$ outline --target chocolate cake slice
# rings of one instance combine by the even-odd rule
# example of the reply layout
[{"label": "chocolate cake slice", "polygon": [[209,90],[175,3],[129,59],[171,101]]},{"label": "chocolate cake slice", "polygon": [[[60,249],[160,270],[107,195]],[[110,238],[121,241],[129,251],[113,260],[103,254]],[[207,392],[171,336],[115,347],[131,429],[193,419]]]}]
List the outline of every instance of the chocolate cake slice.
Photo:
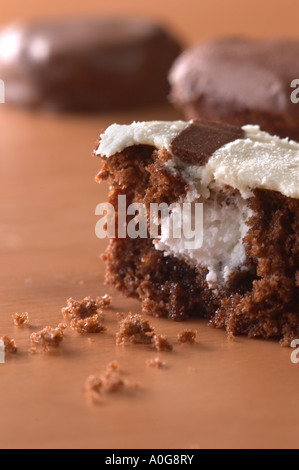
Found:
[{"label": "chocolate cake slice", "polygon": [[[98,181],[108,179],[111,183],[109,200],[118,215],[122,208],[118,207],[120,196],[126,196],[126,208],[132,203],[141,203],[149,215],[147,222],[151,220],[150,212],[154,204],[167,204],[170,209],[167,215],[161,211],[155,221],[159,229],[154,238],[149,228],[146,237],[133,238],[120,232],[124,227],[116,227],[116,236],[110,239],[106,253],[107,279],[128,295],[140,298],[144,312],[180,321],[190,316],[206,317],[216,328],[225,328],[229,334],[245,334],[251,337],[278,338],[284,346],[299,334],[299,143],[267,134],[255,125],[235,126],[221,123],[197,121],[153,122],[135,122],[129,125],[111,125],[100,137],[94,153],[101,158],[101,169],[97,177]],[[183,232],[178,237],[174,231],[184,222],[195,224],[199,216],[195,208],[202,204],[202,243],[190,244],[190,234]],[[180,218],[176,218],[176,209],[188,204],[192,209]],[[163,218],[167,216],[173,230],[162,232]],[[126,220],[128,225],[133,216],[131,211]]]}]

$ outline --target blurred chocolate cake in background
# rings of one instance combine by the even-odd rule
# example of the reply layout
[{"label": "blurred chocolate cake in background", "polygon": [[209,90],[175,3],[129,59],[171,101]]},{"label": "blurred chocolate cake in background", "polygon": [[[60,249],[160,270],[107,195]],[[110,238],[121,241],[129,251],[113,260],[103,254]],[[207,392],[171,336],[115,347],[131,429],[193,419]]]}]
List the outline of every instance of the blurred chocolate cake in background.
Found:
[{"label": "blurred chocolate cake in background", "polygon": [[173,65],[169,77],[172,89],[170,98],[172,103],[184,112],[186,119],[206,119],[226,122],[237,125],[256,124],[260,125],[262,129],[272,134],[299,140],[299,104],[292,102],[291,97],[292,90],[291,84],[294,79],[299,79],[299,40],[292,40],[266,39],[254,40],[228,37],[206,41],[183,52]]},{"label": "blurred chocolate cake in background", "polygon": [[171,65],[181,50],[179,43],[163,26],[146,19],[123,17],[96,17],[46,21],[32,23],[18,23],[9,25],[0,32],[0,77],[5,82],[6,102],[36,108],[44,108],[56,111],[96,111],[131,108],[162,103],[166,103],[169,90],[167,74]]}]

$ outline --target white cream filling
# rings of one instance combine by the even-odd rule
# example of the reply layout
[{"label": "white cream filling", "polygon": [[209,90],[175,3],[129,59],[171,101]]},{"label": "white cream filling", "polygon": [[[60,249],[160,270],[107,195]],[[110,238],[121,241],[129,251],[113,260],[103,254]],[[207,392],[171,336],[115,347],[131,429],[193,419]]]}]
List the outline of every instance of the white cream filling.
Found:
[{"label": "white cream filling", "polygon": [[[212,287],[218,283],[227,282],[231,273],[237,268],[243,264],[246,258],[245,248],[242,241],[248,230],[246,222],[252,215],[252,210],[248,208],[247,201],[238,193],[232,197],[223,198],[223,194],[212,192],[210,198],[203,201],[203,243],[200,249],[188,249],[188,240],[184,236],[183,231],[181,238],[176,238],[170,237],[164,239],[162,235],[155,243],[156,249],[163,250],[166,256],[173,255],[179,258],[185,259],[193,265],[200,265],[208,268],[208,274],[206,278],[210,287]],[[171,226],[175,232],[175,224],[176,218],[171,216]],[[195,199],[193,205],[199,200]],[[190,193],[187,197],[190,201]]]},{"label": "white cream filling", "polygon": [[[163,250],[165,254],[187,259],[191,264],[199,264],[208,268],[207,280],[210,286],[227,281],[231,273],[243,264],[246,258],[245,249],[242,241],[248,230],[246,222],[252,215],[246,200],[252,196],[252,189],[259,188],[277,191],[288,197],[299,198],[299,143],[273,136],[260,130],[259,126],[248,125],[243,127],[246,137],[226,144],[214,152],[205,166],[188,165],[174,155],[166,164],[171,171],[178,171],[190,185],[190,190],[187,194],[186,201],[195,203],[199,197],[204,198],[203,215],[203,246],[198,249],[187,249],[185,238],[161,238],[155,241],[156,249]],[[152,121],[147,123],[134,123],[128,126],[111,125],[101,137],[101,142],[96,154],[109,156],[121,151],[128,146],[142,144],[154,146],[158,149],[166,148],[169,152],[169,146],[174,139],[189,123],[181,121],[171,122]],[[240,191],[226,205],[217,195],[223,188],[225,184]]]}]

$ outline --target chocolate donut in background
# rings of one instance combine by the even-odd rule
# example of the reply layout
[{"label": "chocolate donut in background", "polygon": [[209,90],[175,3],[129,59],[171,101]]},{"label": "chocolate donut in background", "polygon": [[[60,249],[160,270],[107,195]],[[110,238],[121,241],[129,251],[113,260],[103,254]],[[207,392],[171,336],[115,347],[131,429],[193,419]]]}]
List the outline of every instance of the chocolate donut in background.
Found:
[{"label": "chocolate donut in background", "polygon": [[169,89],[167,74],[171,65],[181,50],[179,43],[161,26],[152,21],[135,18],[113,18],[95,18],[56,20],[33,23],[20,23],[7,26],[0,34],[0,79],[4,80],[6,102],[33,108],[44,108],[56,111],[97,111],[113,109],[124,109],[166,102]]},{"label": "chocolate donut in background", "polygon": [[299,40],[281,40],[277,39],[253,40],[238,38],[223,38],[208,41],[186,50],[175,62],[170,71],[169,78],[172,89],[170,99],[175,106],[184,111],[186,118],[191,119],[205,119],[221,121],[236,125],[257,124],[270,133],[299,140],[299,104],[292,102],[291,95],[294,90],[291,86],[292,81],[299,78]]}]

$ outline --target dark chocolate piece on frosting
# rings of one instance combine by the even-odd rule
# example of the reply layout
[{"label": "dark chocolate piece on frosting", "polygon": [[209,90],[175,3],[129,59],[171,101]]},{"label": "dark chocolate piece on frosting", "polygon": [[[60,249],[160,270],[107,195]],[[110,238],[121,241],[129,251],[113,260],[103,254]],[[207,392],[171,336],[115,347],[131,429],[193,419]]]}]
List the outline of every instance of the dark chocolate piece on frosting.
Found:
[{"label": "dark chocolate piece on frosting", "polygon": [[206,164],[214,152],[224,145],[237,139],[244,138],[245,134],[242,128],[224,123],[209,122],[193,121],[184,129],[179,134],[173,141],[170,146],[172,153],[177,156],[183,161],[190,164],[201,166]]},{"label": "dark chocolate piece on frosting", "polygon": [[177,41],[161,26],[146,19],[123,17],[99,17],[44,21],[33,23],[17,23],[8,26],[0,32],[0,78],[5,82],[6,102],[36,108],[40,107],[56,111],[82,111],[132,108],[145,105],[166,102],[169,89],[167,78],[168,71],[181,49]]}]

